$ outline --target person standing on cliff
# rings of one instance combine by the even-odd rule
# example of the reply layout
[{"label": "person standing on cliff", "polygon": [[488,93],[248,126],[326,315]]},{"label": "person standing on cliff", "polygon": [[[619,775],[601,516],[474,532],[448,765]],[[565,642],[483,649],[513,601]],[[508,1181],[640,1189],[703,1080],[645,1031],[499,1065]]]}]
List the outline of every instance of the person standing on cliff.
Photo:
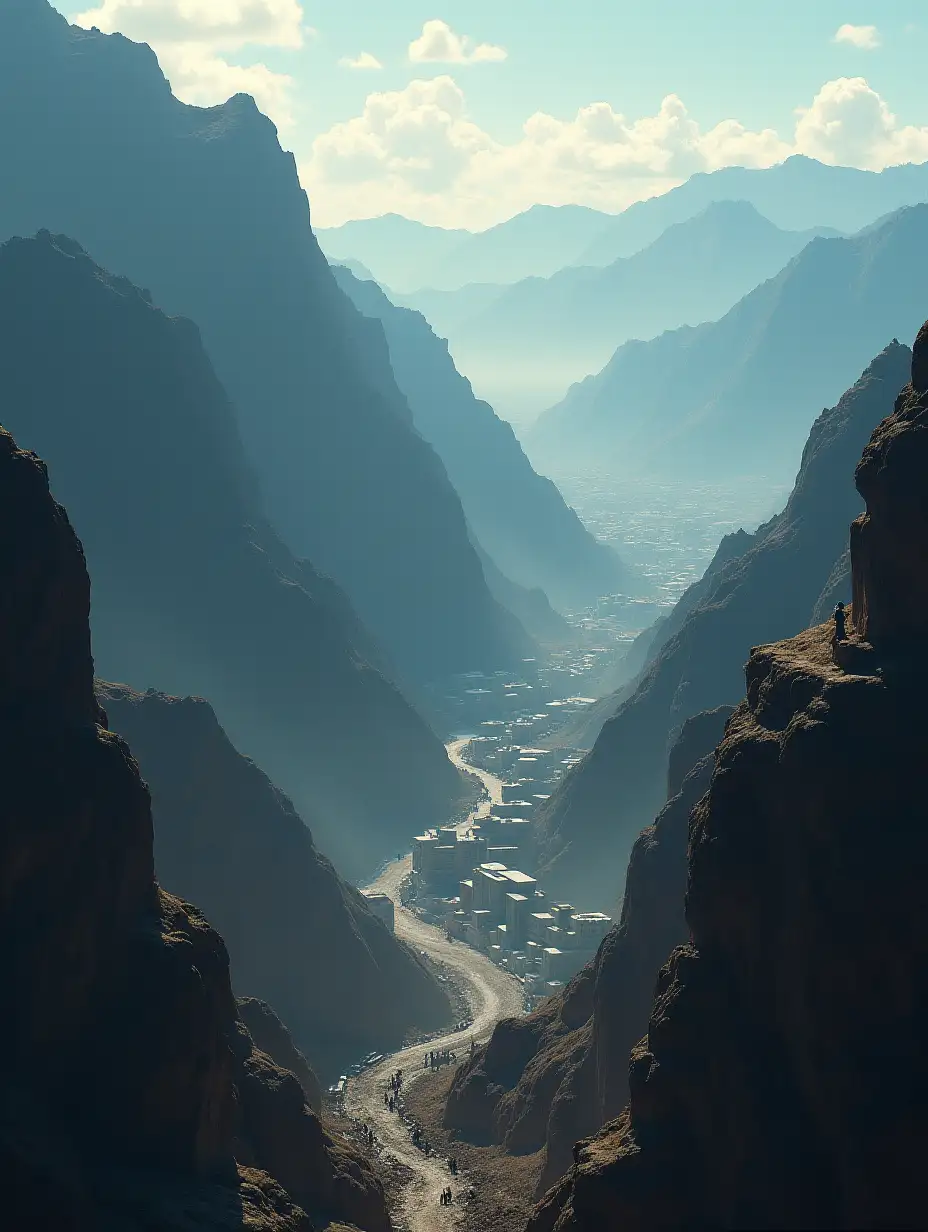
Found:
[{"label": "person standing on cliff", "polygon": [[836,606],[833,614],[834,626],[833,643],[843,642],[847,640],[846,627],[846,608],[844,602],[839,602]]}]

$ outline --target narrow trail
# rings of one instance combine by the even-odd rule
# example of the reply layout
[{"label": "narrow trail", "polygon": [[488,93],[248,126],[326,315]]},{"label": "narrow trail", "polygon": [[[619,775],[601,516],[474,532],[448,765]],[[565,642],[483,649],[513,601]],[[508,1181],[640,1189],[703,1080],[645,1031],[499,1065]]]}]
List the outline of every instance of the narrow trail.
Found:
[{"label": "narrow trail", "polygon": [[[466,944],[447,941],[443,930],[427,924],[400,904],[399,886],[411,869],[412,856],[391,863],[368,888],[389,895],[395,903],[395,935],[452,970],[469,1003],[473,1024],[464,1031],[453,1031],[393,1054],[348,1082],[345,1100],[346,1111],[372,1127],[383,1149],[413,1173],[396,1215],[405,1232],[444,1232],[459,1225],[462,1213],[460,1205],[439,1206],[440,1192],[449,1185],[455,1195],[469,1186],[466,1178],[451,1178],[445,1158],[427,1157],[412,1144],[407,1127],[396,1113],[391,1114],[382,1099],[397,1068],[403,1070],[404,1090],[430,1072],[423,1067],[424,1054],[431,1049],[453,1048],[460,1060],[465,1058],[472,1038],[481,1043],[501,1018],[522,1015],[522,987],[519,981]],[[465,763],[460,755],[468,740],[457,740],[447,747],[452,761],[483,780],[490,799],[479,804],[470,820],[486,815],[492,802],[500,800],[500,780]]]}]

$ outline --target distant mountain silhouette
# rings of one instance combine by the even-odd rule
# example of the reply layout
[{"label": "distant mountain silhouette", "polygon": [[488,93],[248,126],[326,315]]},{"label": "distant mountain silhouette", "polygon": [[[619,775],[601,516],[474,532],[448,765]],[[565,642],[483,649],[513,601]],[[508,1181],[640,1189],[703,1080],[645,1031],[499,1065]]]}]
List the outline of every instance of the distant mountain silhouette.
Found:
[{"label": "distant mountain silhouette", "polygon": [[205,110],[175,100],[151,50],[122,38],[73,28],[40,0],[6,0],[0,10],[0,158],[5,184],[0,199],[0,238],[32,234],[42,227],[75,237],[106,268],[150,290],[158,306],[196,321],[213,364],[236,408],[247,453],[258,473],[266,513],[292,552],[338,580],[364,622],[386,646],[403,677],[415,681],[469,669],[506,666],[522,657],[528,640],[516,623],[490,596],[456,495],[437,456],[414,430],[408,408],[395,386],[380,325],[359,315],[339,290],[310,230],[308,209],[292,156],[281,151],[273,125],[246,95]]},{"label": "distant mountain silhouette", "polygon": [[619,897],[629,853],[640,830],[651,822],[664,800],[669,751],[685,720],[702,711],[736,703],[744,692],[743,665],[752,646],[801,632],[819,614],[822,591],[834,581],[835,566],[848,546],[848,526],[862,506],[853,478],[855,464],[874,427],[891,411],[897,392],[907,379],[911,363],[910,349],[894,341],[879,355],[833,408],[823,411],[813,426],[802,455],[798,477],[785,509],[757,532],[748,546],[743,536],[727,538],[720,551],[727,562],[712,568],[708,584],[699,583],[679,601],[684,618],[670,617],[663,631],[665,640],[634,688],[604,725],[590,754],[563,781],[539,818],[540,874],[554,893],[583,901],[613,902]]},{"label": "distant mountain silhouette", "polygon": [[[449,339],[454,359],[480,390],[506,410],[515,399],[514,412],[541,411],[562,397],[570,385],[604,366],[618,346],[630,338],[648,339],[666,330],[717,319],[757,285],[776,274],[817,232],[788,232],[775,227],[747,202],[723,201],[712,204],[692,218],[668,228],[648,247],[607,267],[568,267],[545,279],[529,278],[489,297],[489,288],[477,286],[446,294],[442,303],[437,293],[408,297],[406,302],[434,315],[429,322]],[[477,291],[489,302],[481,305]],[[448,303],[460,297],[466,304]]]},{"label": "distant mountain silhouette", "polygon": [[437,451],[460,497],[469,523],[481,545],[504,574],[522,587],[542,589],[560,611],[568,611],[587,605],[601,595],[630,588],[635,580],[611,548],[596,541],[550,480],[535,473],[509,425],[497,417],[490,405],[475,398],[470,383],[457,371],[444,340],[438,338],[420,314],[394,306],[375,282],[359,280],[343,267],[335,267],[336,279],[358,309],[383,323],[396,380],[409,403],[417,429]]},{"label": "distant mountain silhouette", "polygon": [[752,291],[718,322],[669,332],[649,342],[630,342],[620,347],[603,371],[573,387],[563,402],[544,414],[524,438],[536,465],[565,468],[594,464],[599,471],[656,475],[678,479],[723,477],[735,472],[761,475],[779,482],[788,480],[813,420],[822,406],[832,404],[889,337],[913,337],[924,315],[924,282],[928,272],[928,204],[899,211],[881,226],[854,237],[814,240],[776,277]]},{"label": "distant mountain silhouette", "polygon": [[292,556],[262,517],[228,400],[209,363],[193,323],[161,314],[129,282],[108,276],[75,243],[45,234],[34,240],[13,240],[0,248],[0,418],[25,447],[39,451],[50,467],[53,494],[66,503],[86,552],[92,577],[92,626],[98,674],[111,680],[209,698],[229,736],[291,796],[327,854],[351,877],[372,871],[412,829],[454,809],[462,786],[440,743],[392,684],[372,665],[379,655],[335,584]]},{"label": "distant mountain silhouette", "polygon": [[370,220],[354,221],[316,233],[324,253],[336,261],[351,257],[367,265],[379,281],[404,294],[425,287],[452,290],[474,282],[512,283],[533,275],[544,277],[574,262],[610,220],[612,216],[580,205],[551,206],[537,204],[501,223],[477,233],[428,227],[393,214]]},{"label": "distant mountain silhouette", "polygon": [[878,172],[828,165],[798,154],[770,168],[756,169],[729,166],[710,173],[699,173],[663,195],[634,203],[620,214],[606,220],[603,227],[580,256],[576,264],[604,265],[632,255],[654,241],[667,227],[693,217],[711,203],[724,200],[748,201],[779,227],[795,231],[827,226],[843,232],[856,232],[877,219],[904,206],[928,201],[928,163],[893,166]]}]

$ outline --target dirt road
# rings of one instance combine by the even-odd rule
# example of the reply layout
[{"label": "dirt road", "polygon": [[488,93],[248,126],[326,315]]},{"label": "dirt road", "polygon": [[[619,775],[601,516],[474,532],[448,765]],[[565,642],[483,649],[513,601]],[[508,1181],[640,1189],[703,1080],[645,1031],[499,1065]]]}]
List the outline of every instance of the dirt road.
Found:
[{"label": "dirt road", "polygon": [[[396,1212],[396,1224],[406,1232],[441,1232],[458,1226],[461,1208],[457,1203],[445,1208],[438,1203],[441,1191],[450,1184],[455,1196],[468,1187],[467,1178],[451,1179],[446,1161],[426,1156],[412,1144],[407,1127],[396,1113],[391,1114],[383,1101],[392,1073],[402,1068],[405,1088],[426,1074],[422,1059],[429,1049],[452,1048],[460,1060],[466,1056],[472,1037],[480,1042],[488,1037],[498,1019],[522,1014],[522,987],[520,982],[464,943],[447,941],[443,931],[427,924],[400,904],[399,885],[411,868],[411,855],[392,863],[369,888],[391,896],[395,905],[395,932],[412,946],[453,969],[456,978],[468,998],[473,1025],[461,1032],[453,1032],[394,1054],[349,1081],[345,1101],[346,1111],[372,1127],[382,1148],[412,1171],[413,1177],[404,1194],[400,1210]],[[461,750],[449,748],[453,761]],[[466,767],[482,779],[485,772]]]},{"label": "dirt road", "polygon": [[472,741],[472,737],[464,737],[451,742],[445,746],[449,758],[457,767],[481,781],[487,793],[486,797],[474,810],[470,819],[475,821],[488,815],[493,805],[502,803],[502,780],[491,773],[472,764],[465,760],[463,754]]}]

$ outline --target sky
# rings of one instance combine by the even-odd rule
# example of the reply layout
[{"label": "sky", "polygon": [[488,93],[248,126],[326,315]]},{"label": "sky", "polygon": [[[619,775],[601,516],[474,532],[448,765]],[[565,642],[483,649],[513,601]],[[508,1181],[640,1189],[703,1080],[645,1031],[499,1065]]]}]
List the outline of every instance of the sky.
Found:
[{"label": "sky", "polygon": [[727,165],[766,166],[799,152],[827,162],[870,168],[928,159],[928,12],[922,0],[781,0],[777,5],[743,0],[433,0],[58,0],[70,20],[152,44],[176,94],[186,102],[211,106],[240,91],[251,93],[276,123],[282,145],[294,153],[317,228],[394,211],[436,226],[482,229],[535,204],[582,204],[613,212],[681,182],[695,172]]}]

